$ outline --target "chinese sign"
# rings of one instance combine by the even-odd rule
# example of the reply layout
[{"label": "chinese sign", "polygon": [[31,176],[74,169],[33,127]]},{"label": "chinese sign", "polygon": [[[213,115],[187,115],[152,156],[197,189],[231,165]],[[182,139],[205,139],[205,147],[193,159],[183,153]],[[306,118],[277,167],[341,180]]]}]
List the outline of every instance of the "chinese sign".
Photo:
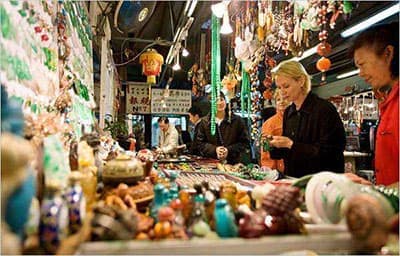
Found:
[{"label": "chinese sign", "polygon": [[187,114],[188,109],[191,107],[191,90],[179,90],[171,89],[166,93],[164,89],[153,89],[152,92],[151,103],[152,113],[161,114]]},{"label": "chinese sign", "polygon": [[146,114],[151,113],[150,108],[149,88],[147,84],[143,83],[132,83],[127,85],[126,96],[126,113],[137,114]]}]

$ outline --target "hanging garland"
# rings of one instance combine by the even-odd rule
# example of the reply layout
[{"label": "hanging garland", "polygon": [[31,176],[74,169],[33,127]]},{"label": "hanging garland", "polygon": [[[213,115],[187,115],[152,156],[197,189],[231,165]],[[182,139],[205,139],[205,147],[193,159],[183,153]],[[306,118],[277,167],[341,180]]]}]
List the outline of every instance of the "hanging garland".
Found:
[{"label": "hanging garland", "polygon": [[216,16],[212,14],[212,28],[211,26],[212,34],[212,42],[211,59],[212,57],[211,66],[211,123],[211,135],[215,135],[216,128],[216,124],[215,120],[217,108],[216,103],[217,105],[217,97],[219,96],[221,88],[220,73],[221,64],[220,49],[220,25],[219,20]]},{"label": "hanging garland", "polygon": [[241,95],[241,113],[243,117],[246,109],[248,112],[249,110],[248,106],[246,106],[246,100],[245,102],[246,97],[249,98],[250,90],[249,74],[245,70],[243,62],[241,64],[242,74]]}]

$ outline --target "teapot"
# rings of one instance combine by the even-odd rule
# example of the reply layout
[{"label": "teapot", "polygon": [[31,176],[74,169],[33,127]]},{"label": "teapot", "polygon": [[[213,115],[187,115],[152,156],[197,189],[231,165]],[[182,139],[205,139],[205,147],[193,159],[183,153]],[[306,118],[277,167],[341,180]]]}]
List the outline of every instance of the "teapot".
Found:
[{"label": "teapot", "polygon": [[142,180],[145,176],[145,164],[140,160],[136,158],[132,158],[126,155],[122,154],[112,160],[107,162],[103,168],[103,182],[106,184],[118,184],[122,182],[126,184],[133,184],[140,180]]}]

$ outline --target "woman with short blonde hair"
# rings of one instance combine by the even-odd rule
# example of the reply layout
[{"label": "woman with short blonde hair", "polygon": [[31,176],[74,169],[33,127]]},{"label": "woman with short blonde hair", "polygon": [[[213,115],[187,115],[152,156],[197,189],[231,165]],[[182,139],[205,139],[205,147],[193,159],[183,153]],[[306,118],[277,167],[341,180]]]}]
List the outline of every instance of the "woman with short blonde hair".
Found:
[{"label": "woman with short blonde hair", "polygon": [[274,136],[270,142],[272,148],[270,155],[272,159],[284,159],[285,174],[294,177],[298,177],[322,171],[327,171],[344,172],[344,158],[343,153],[345,145],[345,133],[343,124],[334,105],[312,93],[310,77],[300,62],[292,61],[284,61],[278,65],[273,73],[273,77],[277,87],[281,90],[283,99],[292,103],[285,111],[283,117],[283,131],[282,136]]},{"label": "woman with short blonde hair", "polygon": [[311,78],[308,74],[305,69],[300,62],[289,60],[280,63],[273,72],[273,76],[274,78],[279,75],[283,75],[286,76],[291,77],[296,80],[304,79],[304,83],[302,87],[303,94],[307,94],[311,89]]}]

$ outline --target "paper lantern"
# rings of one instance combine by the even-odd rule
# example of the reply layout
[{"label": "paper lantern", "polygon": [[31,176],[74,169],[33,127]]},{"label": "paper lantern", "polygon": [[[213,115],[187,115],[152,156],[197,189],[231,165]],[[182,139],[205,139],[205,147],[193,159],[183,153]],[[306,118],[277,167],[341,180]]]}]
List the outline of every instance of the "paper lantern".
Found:
[{"label": "paper lantern", "polygon": [[331,45],[329,43],[325,42],[321,42],[317,47],[317,51],[318,55],[322,56],[326,56],[330,54],[331,52]]},{"label": "paper lantern", "polygon": [[161,64],[162,66],[164,60],[162,55],[161,55],[154,49],[148,49],[147,51],[140,56],[139,61],[141,65],[142,63],[142,73],[147,76],[147,83],[154,84],[156,83],[156,76],[160,75],[161,69]]},{"label": "paper lantern", "polygon": [[316,66],[319,71],[324,72],[328,70],[329,70],[329,69],[331,65],[331,61],[327,58],[323,57],[321,58],[317,61]]}]

